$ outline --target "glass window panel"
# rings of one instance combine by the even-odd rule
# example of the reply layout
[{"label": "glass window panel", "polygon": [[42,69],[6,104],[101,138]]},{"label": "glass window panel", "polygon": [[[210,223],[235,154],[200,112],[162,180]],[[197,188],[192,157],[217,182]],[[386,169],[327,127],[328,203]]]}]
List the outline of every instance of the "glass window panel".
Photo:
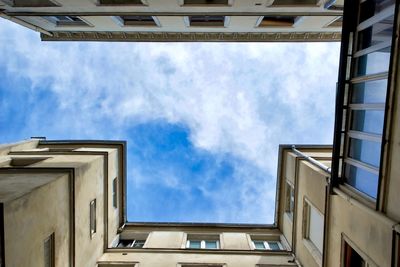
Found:
[{"label": "glass window panel", "polygon": [[356,59],[356,76],[360,76],[379,73],[383,72],[387,72],[389,68],[390,56],[390,47],[388,47],[376,51],[369,54],[364,55]]},{"label": "glass window panel", "polygon": [[377,195],[378,185],[378,175],[369,172],[363,169],[347,164],[346,165],[346,183],[347,183],[358,190],[366,194],[371,197],[376,199]]},{"label": "glass window panel", "polygon": [[253,241],[256,249],[265,249],[264,242],[262,241]]},{"label": "glass window panel", "polygon": [[314,207],[310,206],[309,223],[310,221],[309,228],[309,238],[313,244],[317,247],[320,252],[322,253],[323,247],[323,241],[324,223],[324,219],[323,215],[318,212]]},{"label": "glass window panel", "polygon": [[345,242],[344,253],[344,267],[363,267],[367,266],[364,260],[351,246],[346,243]]},{"label": "glass window panel", "polygon": [[135,240],[133,247],[134,248],[142,248],[144,246],[145,240]]},{"label": "glass window panel", "polygon": [[352,113],[352,117],[351,130],[377,134],[382,134],[384,119],[384,110],[353,110]]},{"label": "glass window panel", "polygon": [[391,43],[392,36],[393,32],[393,25],[394,17],[393,15],[375,24],[370,27],[363,30],[358,33],[358,50],[362,50],[371,46],[379,44],[383,42],[387,42]]},{"label": "glass window panel", "polygon": [[349,153],[349,157],[376,167],[379,167],[380,163],[381,148],[381,144],[380,142],[376,142],[358,139],[352,138],[350,138]]},{"label": "glass window panel", "polygon": [[201,241],[190,241],[189,249],[190,248],[194,248],[198,249],[196,248],[201,248]]},{"label": "glass window panel", "polygon": [[367,0],[360,4],[360,22],[362,22],[368,19],[376,14],[380,12],[389,6],[393,5],[395,2],[395,0]]},{"label": "glass window panel", "polygon": [[368,81],[369,82],[359,83],[353,84],[352,95],[352,103],[385,103],[386,99],[387,84],[387,80],[385,78],[384,80]]},{"label": "glass window panel", "polygon": [[217,249],[217,241],[205,241],[205,248],[210,249]]},{"label": "glass window panel", "polygon": [[268,244],[270,249],[273,250],[281,250],[280,246],[279,246],[278,242],[273,242],[269,241]]}]

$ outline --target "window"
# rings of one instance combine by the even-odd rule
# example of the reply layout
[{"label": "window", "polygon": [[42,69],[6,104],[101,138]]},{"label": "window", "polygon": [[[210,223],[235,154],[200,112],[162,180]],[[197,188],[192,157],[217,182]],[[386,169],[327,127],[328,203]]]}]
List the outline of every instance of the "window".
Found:
[{"label": "window", "polygon": [[395,13],[395,0],[386,1],[366,0],[355,3],[358,7],[358,14],[348,14],[358,19],[351,25],[347,25],[353,31],[345,30],[347,36],[344,40],[349,39],[348,48],[343,51],[341,56],[343,63],[343,70],[339,82],[338,95],[344,95],[340,100],[341,110],[338,117],[343,119],[335,125],[335,138],[332,173],[333,180],[345,185],[344,187],[349,193],[353,194],[372,205],[377,201],[381,173],[382,145],[385,118],[386,98],[389,87],[390,74],[389,69],[391,53],[393,29]]},{"label": "window", "polygon": [[79,17],[77,16],[44,16],[43,18],[57,26],[89,26],[88,24]]},{"label": "window", "polygon": [[116,176],[113,180],[112,189],[112,191],[113,207],[116,208],[118,207],[118,181]]},{"label": "window", "polygon": [[296,21],[297,19],[297,17],[293,16],[264,16],[258,21],[257,26],[260,27],[292,27]]},{"label": "window", "polygon": [[303,238],[307,241],[306,246],[308,245],[308,248],[312,250],[313,256],[315,248],[321,257],[323,250],[323,245],[324,223],[324,218],[323,214],[316,209],[308,200],[304,200],[303,220],[304,224],[303,225]]},{"label": "window", "polygon": [[313,0],[274,0],[271,6],[273,7],[274,6],[316,6],[318,2],[319,1]]},{"label": "window", "polygon": [[276,251],[280,250],[284,250],[284,248],[280,242],[278,241],[272,241],[258,240],[254,240],[252,241],[255,249],[258,250],[272,250]]},{"label": "window", "polygon": [[186,248],[195,249],[219,249],[219,235],[204,235],[188,234],[187,238],[186,247]]},{"label": "window", "polygon": [[187,5],[200,6],[207,5],[218,6],[222,6],[231,5],[232,0],[183,0],[182,3],[183,1],[182,5]]},{"label": "window", "polygon": [[153,16],[147,16],[143,15],[133,16],[127,15],[129,16],[123,16],[115,17],[119,23],[123,26],[160,26],[160,25],[157,19]]},{"label": "window", "polygon": [[226,17],[224,16],[212,15],[214,16],[201,16],[197,15],[195,16],[191,16],[187,17],[189,22],[188,25],[189,26],[194,27],[192,26],[199,27],[224,27],[226,23]]},{"label": "window", "polygon": [[145,239],[141,240],[137,240],[136,239],[132,240],[120,240],[117,246],[119,248],[143,248],[144,245],[146,241]]},{"label": "window", "polygon": [[49,237],[44,240],[44,266],[47,267],[54,267],[55,265],[55,235],[53,232]]},{"label": "window", "polygon": [[95,199],[90,202],[90,233],[91,239],[93,236],[96,232],[96,199]]},{"label": "window", "polygon": [[50,0],[9,0],[4,1],[4,2],[9,4],[14,7],[50,7],[57,6],[59,5]]},{"label": "window", "polygon": [[178,263],[178,267],[226,267],[226,264],[218,264],[208,263],[210,264],[204,263]]},{"label": "window", "polygon": [[291,219],[293,218],[294,206],[295,197],[294,194],[294,187],[290,184],[287,181],[286,184],[286,196],[285,211]]},{"label": "window", "polygon": [[98,0],[98,4],[101,5],[144,5],[142,1],[140,0]]},{"label": "window", "polygon": [[400,267],[400,234],[398,233],[396,233],[395,247],[394,250],[394,267]]},{"label": "window", "polygon": [[350,245],[345,242],[344,245],[344,251],[343,266],[346,267],[366,267],[368,266],[366,262]]}]

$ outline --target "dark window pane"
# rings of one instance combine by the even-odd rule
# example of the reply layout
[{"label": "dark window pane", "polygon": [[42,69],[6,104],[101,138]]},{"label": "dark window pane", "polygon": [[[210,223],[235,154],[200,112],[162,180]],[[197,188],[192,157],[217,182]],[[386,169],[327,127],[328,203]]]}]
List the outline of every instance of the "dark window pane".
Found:
[{"label": "dark window pane", "polygon": [[368,0],[360,4],[360,23],[366,20],[385,9],[386,8],[394,4],[395,0]]},{"label": "dark window pane", "polygon": [[255,248],[258,249],[265,249],[264,242],[262,241],[254,241]]},{"label": "dark window pane", "polygon": [[352,112],[352,117],[351,130],[359,131],[363,132],[379,134],[382,134],[384,119],[384,111],[382,110],[355,110],[353,111]]},{"label": "dark window pane", "polygon": [[134,245],[133,243],[133,248],[142,248],[144,246],[145,240],[135,240]]},{"label": "dark window pane", "polygon": [[195,249],[200,248],[201,248],[201,241],[190,241],[190,246],[188,247],[193,248],[197,248]]},{"label": "dark window pane", "polygon": [[98,2],[102,5],[142,5],[144,4],[140,1],[142,0],[101,0]]},{"label": "dark window pane", "polygon": [[383,72],[387,72],[389,68],[390,56],[390,47],[388,47],[376,51],[369,54],[364,55],[356,59],[356,76],[361,76],[370,74],[374,74]]},{"label": "dark window pane", "polygon": [[217,249],[217,241],[205,241],[205,248],[210,249]]},{"label": "dark window pane", "polygon": [[349,153],[349,157],[358,160],[376,167],[379,167],[380,161],[381,148],[381,144],[380,142],[376,142],[358,139],[350,138]]},{"label": "dark window pane", "polygon": [[346,183],[347,183],[358,190],[366,194],[371,197],[376,199],[377,195],[378,185],[378,176],[363,169],[347,164],[346,165]]},{"label": "dark window pane", "polygon": [[358,83],[353,85],[352,96],[352,103],[385,103],[386,99],[387,84],[387,80],[378,80],[376,81],[371,81],[363,83]]},{"label": "dark window pane", "polygon": [[184,5],[228,5],[228,0],[185,0],[184,3]]},{"label": "dark window pane", "polygon": [[271,250],[281,250],[279,246],[278,242],[268,242],[268,244]]}]

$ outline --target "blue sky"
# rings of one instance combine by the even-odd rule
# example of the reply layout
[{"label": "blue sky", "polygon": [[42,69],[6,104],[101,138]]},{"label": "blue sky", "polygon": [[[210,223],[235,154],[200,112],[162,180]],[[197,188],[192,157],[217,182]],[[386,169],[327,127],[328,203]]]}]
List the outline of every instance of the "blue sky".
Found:
[{"label": "blue sky", "polygon": [[0,143],[9,143],[35,136],[45,136],[49,139],[105,139],[128,140],[128,220],[135,221],[253,223],[273,223],[278,145],[282,143],[305,143],[328,144],[332,142],[335,88],[339,53],[339,43],[147,43],[40,42],[39,34],[4,20],[0,20]]}]

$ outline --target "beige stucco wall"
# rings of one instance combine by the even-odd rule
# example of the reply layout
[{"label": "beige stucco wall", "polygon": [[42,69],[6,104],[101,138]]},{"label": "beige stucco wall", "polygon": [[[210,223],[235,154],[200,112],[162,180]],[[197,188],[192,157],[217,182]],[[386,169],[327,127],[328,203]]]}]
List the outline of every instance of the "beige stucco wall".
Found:
[{"label": "beige stucco wall", "polygon": [[148,248],[184,248],[185,246],[186,235],[184,232],[178,231],[155,231],[150,233],[146,242],[145,247]]},{"label": "beige stucco wall", "polygon": [[[94,266],[97,259],[101,256],[103,251],[104,237],[104,187],[103,156],[86,156],[91,158],[91,162],[80,167],[75,170],[75,208],[76,212],[75,221],[75,236],[76,244],[75,248],[76,262],[76,267]],[[90,202],[94,199],[96,199],[96,232],[91,239],[90,235]]]},{"label": "beige stucco wall", "polygon": [[272,253],[261,255],[230,254],[212,253],[161,253],[157,252],[153,253],[147,253],[138,252],[134,253],[128,253],[126,256],[121,253],[107,253],[102,256],[100,262],[138,262],[140,267],[153,267],[157,266],[168,267],[177,267],[177,263],[214,263],[227,264],[227,267],[255,267],[256,264],[274,264],[278,266],[297,266],[293,263],[288,263],[293,258],[289,255],[280,255],[277,253]]},{"label": "beige stucco wall", "polygon": [[346,235],[361,251],[370,257],[377,266],[386,267],[391,266],[392,238],[392,226],[383,220],[378,216],[374,216],[373,211],[369,211],[360,208],[350,203],[339,195],[332,195],[331,198],[329,227],[330,227],[329,235],[328,256],[328,265],[333,267],[340,266],[341,253],[341,240],[342,234]]},{"label": "beige stucco wall", "polygon": [[296,247],[295,251],[298,259],[304,266],[315,267],[319,266],[321,259],[315,256],[306,245],[306,242],[303,237],[303,215],[303,206],[306,199],[317,209],[323,214],[325,213],[325,198],[326,178],[327,174],[322,171],[318,168],[306,161],[302,160],[299,162],[298,175],[298,190],[297,203],[295,203],[297,209],[296,220],[296,232],[295,237]]},{"label": "beige stucco wall", "polygon": [[69,266],[70,232],[70,227],[69,180],[67,173],[60,177],[16,199],[5,203],[4,207],[5,219],[4,223],[5,231],[5,252],[6,266],[43,266],[44,262],[44,241],[51,233],[55,232],[55,244],[56,266]]}]

